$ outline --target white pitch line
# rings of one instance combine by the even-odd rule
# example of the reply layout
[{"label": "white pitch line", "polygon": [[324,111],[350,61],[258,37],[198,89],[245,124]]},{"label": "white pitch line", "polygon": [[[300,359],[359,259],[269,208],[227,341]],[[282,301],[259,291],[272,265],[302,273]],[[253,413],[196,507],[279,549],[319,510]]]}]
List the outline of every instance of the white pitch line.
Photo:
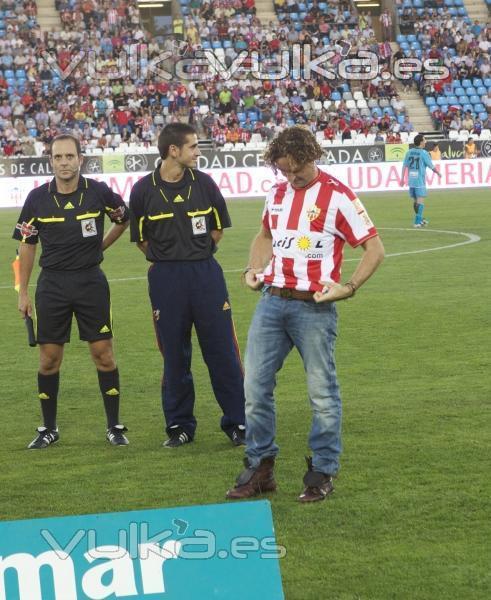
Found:
[{"label": "white pitch line", "polygon": [[[416,230],[408,228],[378,228],[378,230],[409,231],[414,231],[416,235],[421,232],[428,233],[439,233],[464,236],[468,239],[465,241],[443,246],[416,250],[385,254],[386,258],[430,252],[449,249],[478,242],[482,239],[477,234],[453,231],[428,229],[418,229]],[[108,279],[108,283],[146,280],[148,276],[135,276],[137,277],[119,278]],[[242,268],[238,269],[224,269],[223,273],[234,273],[243,272]],[[343,262],[359,261],[359,257],[346,259]],[[12,284],[0,286],[0,289],[12,289]],[[29,287],[34,287],[36,283],[31,283]]]}]

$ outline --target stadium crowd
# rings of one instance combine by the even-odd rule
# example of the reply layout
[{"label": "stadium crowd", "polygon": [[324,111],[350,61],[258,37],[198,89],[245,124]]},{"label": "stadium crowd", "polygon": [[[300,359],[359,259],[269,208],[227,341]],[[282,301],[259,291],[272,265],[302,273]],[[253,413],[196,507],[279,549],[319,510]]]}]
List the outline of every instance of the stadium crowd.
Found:
[{"label": "stadium crowd", "polygon": [[[278,23],[263,24],[256,14],[254,0],[182,0],[181,28],[155,38],[142,27],[136,0],[55,0],[60,16],[60,28],[42,32],[36,20],[37,9],[34,0],[21,3],[7,0],[0,1],[0,141],[3,155],[39,155],[59,131],[71,131],[80,137],[84,149],[124,149],[155,145],[162,125],[180,120],[195,125],[201,137],[213,140],[214,146],[268,141],[280,130],[295,123],[305,124],[326,144],[353,138],[359,141],[403,141],[415,130],[406,115],[404,101],[390,76],[385,78],[393,59],[404,55],[437,58],[451,70],[448,80],[431,82],[416,78],[405,86],[417,85],[424,98],[435,98],[434,125],[447,131],[461,126],[478,135],[479,128],[489,128],[491,91],[483,87],[480,99],[488,117],[454,107],[436,103],[439,95],[457,80],[489,76],[490,27],[466,22],[464,17],[451,17],[447,10],[438,8],[441,14],[422,13],[414,24],[414,46],[405,46],[393,57],[390,42],[378,42],[370,15],[356,11],[351,2],[276,0],[274,6]],[[203,50],[211,49],[228,69],[241,50],[257,51],[262,73],[278,73],[281,53],[295,43],[309,46],[313,59],[333,49],[332,66],[364,49],[378,54],[381,73],[372,81],[350,81],[326,78],[314,72],[309,80],[300,79],[299,72],[282,79],[252,77],[249,55],[232,78],[205,75],[203,64],[188,66],[184,77],[166,79],[158,75],[158,68],[172,73],[178,60],[201,57]]]},{"label": "stadium crowd", "polygon": [[[404,105],[393,86],[379,78],[353,92],[347,82],[319,77],[306,81],[287,78],[280,81],[263,80],[244,74],[251,64],[244,60],[241,77],[227,82],[215,77],[204,81],[198,66],[191,68],[189,81],[166,80],[152,75],[148,67],[165,51],[173,55],[158,65],[171,72],[176,59],[194,57],[201,49],[212,48],[228,67],[242,49],[258,51],[263,72],[273,72],[280,52],[293,43],[311,44],[314,57],[330,49],[337,51],[337,61],[363,48],[375,51],[386,69],[390,60],[390,44],[377,43],[369,14],[357,14],[349,2],[311,2],[308,6],[287,1],[274,4],[280,22],[265,25],[257,18],[253,0],[195,1],[185,5],[182,42],[172,35],[154,38],[141,27],[137,2],[129,0],[57,0],[61,28],[42,33],[36,21],[36,3],[30,0],[21,4],[8,0],[0,3],[0,135],[3,155],[38,155],[59,131],[68,129],[80,137],[84,148],[106,148],[123,149],[140,145],[154,146],[161,127],[170,121],[186,121],[196,126],[201,136],[211,138],[217,146],[256,139],[269,140],[278,130],[294,123],[304,123],[327,140],[344,139],[359,134],[385,139],[388,132],[405,131]],[[122,67],[121,56],[130,44],[137,51],[139,69],[136,76],[115,77]]]}]

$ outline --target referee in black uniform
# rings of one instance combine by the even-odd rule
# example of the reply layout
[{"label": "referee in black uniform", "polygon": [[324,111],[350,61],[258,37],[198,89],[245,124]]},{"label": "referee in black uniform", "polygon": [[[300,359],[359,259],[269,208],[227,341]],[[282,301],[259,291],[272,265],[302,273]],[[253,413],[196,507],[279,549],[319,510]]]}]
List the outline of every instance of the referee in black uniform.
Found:
[{"label": "referee in black uniform", "polygon": [[[31,191],[27,197],[13,235],[19,242],[20,274],[19,309],[22,317],[34,315],[37,322],[36,335],[40,350],[40,366],[38,376],[38,389],[44,424],[27,448],[36,449],[45,448],[59,439],[56,417],[60,367],[65,343],[69,342],[72,317],[74,313],[78,324],[80,339],[88,342],[91,355],[96,367],[107,418],[106,438],[112,445],[127,445],[126,428],[119,423],[119,374],[113,354],[110,297],[108,282],[99,265],[103,259],[103,251],[119,238],[128,225],[128,210],[122,199],[105,184],[79,176],[83,158],[79,141],[75,136],[64,134],[56,137],[51,143],[50,160],[54,174],[54,180]],[[38,239],[42,247],[40,262],[42,269],[37,282],[34,308],[28,295],[28,286],[33,267]],[[114,224],[104,237],[104,217],[106,213]]]},{"label": "referee in black uniform", "polygon": [[172,448],[193,441],[196,428],[196,420],[193,413],[195,394],[191,370],[191,330],[194,325],[204,359],[208,368],[215,397],[223,412],[221,427],[235,445],[243,445],[245,429],[243,374],[232,318],[230,304],[222,269],[213,256],[224,229],[230,227],[231,223],[224,199],[217,186],[209,176],[195,169],[199,152],[196,132],[191,126],[181,123],[168,124],[161,132],[158,143],[161,160],[156,170],[136,183],[131,191],[130,206],[131,240],[136,243],[151,263],[148,274],[149,292],[157,336],[165,367],[162,382],[162,404],[169,438],[163,445]]}]

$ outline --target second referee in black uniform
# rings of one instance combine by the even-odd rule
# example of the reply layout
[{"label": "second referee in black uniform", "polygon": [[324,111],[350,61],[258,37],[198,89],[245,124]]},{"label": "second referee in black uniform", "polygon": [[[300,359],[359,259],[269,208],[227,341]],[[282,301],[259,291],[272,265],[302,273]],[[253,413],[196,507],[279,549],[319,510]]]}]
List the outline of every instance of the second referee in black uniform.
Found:
[{"label": "second referee in black uniform", "polygon": [[166,126],[159,135],[158,146],[162,160],[155,171],[143,178],[134,185],[130,198],[131,240],[136,243],[151,263],[148,274],[149,291],[159,346],[164,358],[164,373],[162,381],[162,404],[169,438],[163,445],[167,447],[178,447],[193,440],[196,428],[196,420],[193,413],[195,393],[191,371],[191,330],[194,325],[203,356],[208,368],[215,397],[223,412],[221,427],[235,445],[244,445],[245,429],[243,374],[232,318],[230,304],[222,269],[213,256],[224,229],[231,225],[224,199],[217,186],[209,176],[195,169],[199,154],[197,133],[190,125],[174,123]]},{"label": "second referee in black uniform", "polygon": [[[109,285],[99,265],[103,259],[103,252],[121,236],[128,224],[128,210],[121,197],[104,184],[79,175],[83,159],[79,140],[74,136],[63,134],[56,137],[51,144],[50,159],[55,179],[29,192],[12,237],[19,241],[20,275],[19,310],[22,317],[34,315],[37,321],[36,337],[40,348],[40,366],[38,376],[38,389],[44,424],[27,448],[42,449],[58,441],[59,435],[57,424],[57,400],[59,384],[59,374],[65,343],[69,342],[72,317],[74,313],[78,324],[80,339],[88,342],[91,355],[96,367],[107,419],[106,439],[113,445],[127,445],[126,428],[119,423],[119,374],[112,349],[112,328]],[[37,242],[41,241],[42,251],[39,262],[42,268],[37,284],[35,299],[35,311],[28,294],[28,286],[33,267]],[[112,226],[104,237],[104,218],[106,214],[112,222]]]}]

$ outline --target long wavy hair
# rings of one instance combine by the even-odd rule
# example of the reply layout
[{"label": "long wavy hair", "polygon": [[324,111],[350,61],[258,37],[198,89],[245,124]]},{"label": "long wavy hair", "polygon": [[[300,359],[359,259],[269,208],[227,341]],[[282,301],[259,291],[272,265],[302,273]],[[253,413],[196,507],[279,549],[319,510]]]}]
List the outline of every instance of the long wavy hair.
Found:
[{"label": "long wavy hair", "polygon": [[271,141],[264,154],[264,163],[272,167],[276,173],[276,163],[281,158],[287,158],[293,163],[299,166],[319,160],[323,154],[323,150],[310,130],[301,126],[292,126],[284,130]]}]

